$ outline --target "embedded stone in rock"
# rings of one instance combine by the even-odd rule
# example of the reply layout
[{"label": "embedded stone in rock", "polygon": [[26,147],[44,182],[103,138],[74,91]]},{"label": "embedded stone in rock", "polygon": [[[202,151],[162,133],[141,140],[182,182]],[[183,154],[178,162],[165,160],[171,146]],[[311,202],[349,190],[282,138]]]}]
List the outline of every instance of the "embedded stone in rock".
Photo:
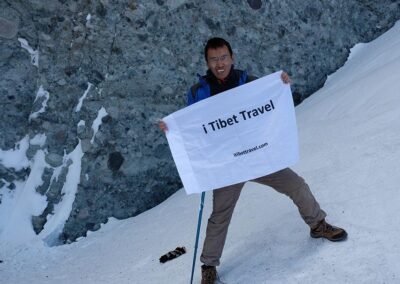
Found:
[{"label": "embedded stone in rock", "polygon": [[107,10],[104,5],[100,2],[97,6],[96,8],[96,12],[100,17],[104,18],[106,16],[107,12]]},{"label": "embedded stone in rock", "polygon": [[147,41],[148,37],[148,34],[138,34],[137,36],[139,40],[143,42]]},{"label": "embedded stone in rock", "polygon": [[67,84],[65,83],[67,83],[65,79],[61,78],[63,79],[58,80],[57,83],[58,85],[63,86]]},{"label": "embedded stone in rock", "polygon": [[85,219],[89,217],[90,216],[89,209],[87,208],[83,208],[85,209],[80,210],[77,216],[78,219]]},{"label": "embedded stone in rock", "polygon": [[44,226],[47,221],[46,217],[40,216],[32,216],[32,226],[36,234],[38,234],[43,230]]},{"label": "embedded stone in rock", "polygon": [[38,145],[30,145],[26,152],[26,157],[27,155],[28,159],[32,159],[40,148],[40,146]]},{"label": "embedded stone in rock", "polygon": [[103,122],[101,123],[107,123],[111,121],[112,119],[112,117],[111,116],[107,114],[106,116],[102,117],[101,121]]},{"label": "embedded stone in rock", "polygon": [[124,161],[124,159],[120,152],[114,152],[110,154],[109,155],[108,164],[108,168],[112,170],[113,171],[117,171],[119,170],[121,166]]},{"label": "embedded stone in rock", "polygon": [[89,230],[95,231],[99,229],[100,229],[100,224],[96,224],[92,222],[86,224],[86,229]]},{"label": "embedded stone in rock", "polygon": [[92,143],[91,145],[90,139],[82,139],[81,143],[82,151],[85,153],[90,151],[92,146]]},{"label": "embedded stone in rock", "polygon": [[18,31],[18,23],[14,22],[15,21],[10,21],[1,17],[0,18],[0,37],[10,39],[14,38]]},{"label": "embedded stone in rock", "polygon": [[98,84],[105,80],[105,78],[102,73],[96,70],[92,70],[92,73],[88,75],[89,79],[89,81],[97,85]]},{"label": "embedded stone in rock", "polygon": [[67,132],[62,130],[55,132],[52,138],[55,138],[53,139],[59,143],[64,144],[67,138]]},{"label": "embedded stone in rock", "polygon": [[260,0],[247,0],[247,1],[249,5],[252,9],[256,10],[260,9],[262,5],[262,1]]},{"label": "embedded stone in rock", "polygon": [[64,73],[68,76],[70,76],[74,74],[78,71],[78,67],[74,66],[68,66],[64,68]]},{"label": "embedded stone in rock", "polygon": [[60,155],[54,153],[50,153],[46,155],[45,160],[49,165],[53,167],[57,167],[61,165],[63,161],[63,157]]}]

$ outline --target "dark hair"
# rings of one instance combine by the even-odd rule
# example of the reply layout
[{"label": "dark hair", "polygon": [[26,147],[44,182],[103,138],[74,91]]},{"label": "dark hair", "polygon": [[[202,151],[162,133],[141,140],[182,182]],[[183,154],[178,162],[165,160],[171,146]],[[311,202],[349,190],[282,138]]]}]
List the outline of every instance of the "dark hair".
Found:
[{"label": "dark hair", "polygon": [[204,49],[204,54],[206,62],[208,62],[207,57],[208,50],[211,49],[221,48],[221,47],[225,46],[227,47],[229,51],[231,56],[233,55],[232,49],[229,43],[229,42],[222,38],[216,37],[212,38],[210,38],[207,42]]}]

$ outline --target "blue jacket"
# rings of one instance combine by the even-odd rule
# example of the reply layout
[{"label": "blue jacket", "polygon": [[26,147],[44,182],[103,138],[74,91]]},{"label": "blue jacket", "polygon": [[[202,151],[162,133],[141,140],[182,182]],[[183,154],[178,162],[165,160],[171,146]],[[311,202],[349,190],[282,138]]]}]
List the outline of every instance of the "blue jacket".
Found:
[{"label": "blue jacket", "polygon": [[[199,82],[191,87],[188,91],[187,94],[187,104],[188,106],[192,104],[207,98],[211,96],[211,93],[209,84],[207,81],[206,76],[202,76],[198,75],[199,79]],[[239,69],[234,69],[235,72],[239,72],[239,82],[238,86],[242,85],[246,83],[255,79],[256,78],[252,76],[248,76],[246,71],[238,70]]]}]

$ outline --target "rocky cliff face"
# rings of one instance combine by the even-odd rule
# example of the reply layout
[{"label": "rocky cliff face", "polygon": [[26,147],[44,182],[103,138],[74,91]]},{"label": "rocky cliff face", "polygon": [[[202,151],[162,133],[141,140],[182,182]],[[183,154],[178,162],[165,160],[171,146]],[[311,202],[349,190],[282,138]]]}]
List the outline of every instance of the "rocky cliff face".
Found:
[{"label": "rocky cliff face", "polygon": [[260,76],[282,69],[292,75],[294,99],[298,103],[322,86],[327,76],[343,64],[353,44],[371,40],[390,28],[400,16],[400,0],[327,0],[321,1],[287,0],[274,1],[266,0],[199,1],[193,0],[125,0],[121,1],[105,0],[14,1],[2,0],[0,4],[0,91],[1,95],[0,148],[4,151],[15,147],[19,151],[25,141],[27,162],[19,169],[0,160],[0,192],[11,192],[29,177],[38,152],[44,153],[45,165],[35,192],[47,198],[46,208],[32,218],[36,234],[41,232],[66,197],[64,185],[77,161],[69,154],[82,151],[78,169],[79,179],[69,216],[59,238],[62,241],[73,240],[91,230],[96,230],[108,217],[125,218],[136,215],[158,204],[178,189],[181,185],[165,139],[156,126],[157,120],[185,105],[185,92],[196,80],[196,73],[206,72],[202,51],[204,43],[210,36],[221,36],[231,41],[236,57],[236,67]]}]

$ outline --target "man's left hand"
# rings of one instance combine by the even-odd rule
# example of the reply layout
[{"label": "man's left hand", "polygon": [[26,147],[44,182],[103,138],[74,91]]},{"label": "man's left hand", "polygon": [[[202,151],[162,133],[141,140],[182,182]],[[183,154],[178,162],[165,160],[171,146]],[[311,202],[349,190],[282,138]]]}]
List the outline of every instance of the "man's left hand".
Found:
[{"label": "man's left hand", "polygon": [[287,73],[286,72],[282,72],[281,74],[281,78],[283,82],[283,83],[287,84],[291,84],[292,83],[291,79]]}]

